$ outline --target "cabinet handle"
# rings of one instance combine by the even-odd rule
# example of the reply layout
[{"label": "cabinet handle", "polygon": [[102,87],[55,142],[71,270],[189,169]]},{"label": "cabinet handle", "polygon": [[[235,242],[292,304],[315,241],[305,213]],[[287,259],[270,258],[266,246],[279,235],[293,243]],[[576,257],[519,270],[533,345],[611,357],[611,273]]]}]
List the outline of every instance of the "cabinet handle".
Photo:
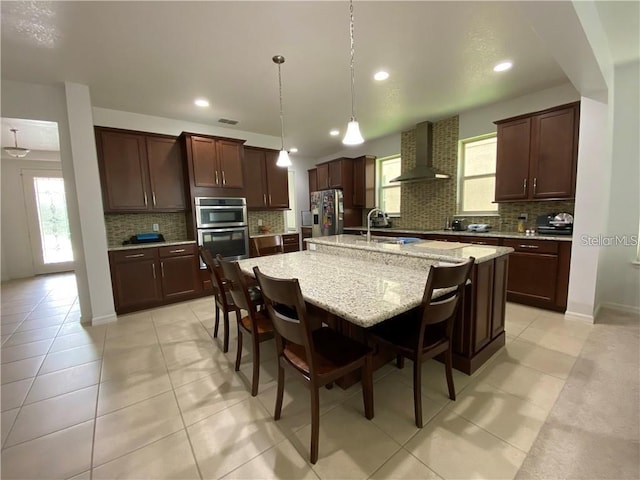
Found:
[{"label": "cabinet handle", "polygon": [[125,258],[136,258],[143,257],[146,255],[143,253],[138,253],[140,254],[136,254],[126,255]]},{"label": "cabinet handle", "polygon": [[270,206],[272,202],[272,197],[270,193],[269,195],[269,202]]},{"label": "cabinet handle", "polygon": [[185,252],[185,249],[178,249],[174,250],[172,250],[168,253],[180,253]]},{"label": "cabinet handle", "polygon": [[522,248],[533,249],[537,249],[540,247],[536,245],[530,245],[520,244],[519,247]]},{"label": "cabinet handle", "polygon": [[534,196],[536,193],[537,183],[537,179],[538,178],[534,177],[533,184],[533,188],[534,192],[533,190]]},{"label": "cabinet handle", "polygon": [[161,261],[160,263],[161,267],[161,273],[163,279],[165,277],[164,268],[164,262]]},{"label": "cabinet handle", "polygon": [[266,194],[263,194],[263,204],[266,206],[267,205]]},{"label": "cabinet handle", "polygon": [[487,242],[471,242],[478,245],[487,245]]},{"label": "cabinet handle", "polygon": [[226,185],[226,181],[225,174],[224,170],[222,170],[222,184],[225,185]]},{"label": "cabinet handle", "polygon": [[144,192],[144,201],[145,207],[148,206],[148,201],[146,192]]},{"label": "cabinet handle", "polygon": [[155,208],[156,204],[156,199],[155,192],[152,192],[152,199],[153,205]]},{"label": "cabinet handle", "polygon": [[523,183],[523,193],[526,197],[527,189],[527,178],[524,178]]},{"label": "cabinet handle", "polygon": [[215,182],[217,186],[219,183],[219,179],[218,172],[216,169],[215,174]]},{"label": "cabinet handle", "polygon": [[156,275],[155,262],[153,265],[152,263],[153,278],[155,279],[157,278]]}]

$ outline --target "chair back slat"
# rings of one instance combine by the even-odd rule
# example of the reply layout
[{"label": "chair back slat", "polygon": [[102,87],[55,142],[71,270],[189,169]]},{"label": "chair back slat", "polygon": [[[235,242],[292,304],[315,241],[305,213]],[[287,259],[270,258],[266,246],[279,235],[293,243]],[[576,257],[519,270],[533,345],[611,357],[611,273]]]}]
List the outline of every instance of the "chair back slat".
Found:
[{"label": "chair back slat", "polygon": [[281,279],[268,276],[259,271],[259,267],[254,267],[254,273],[262,291],[266,307],[276,332],[287,341],[304,346],[310,355],[313,350],[313,343],[311,339],[311,332],[308,321],[306,308],[299,284],[298,279]]},{"label": "chair back slat", "polygon": [[217,260],[221,267],[225,278],[228,282],[227,286],[236,306],[248,312],[252,313],[256,311],[256,307],[251,298],[248,291],[246,279],[241,270],[238,263],[225,260],[218,254]]},{"label": "chair back slat", "polygon": [[258,256],[265,256],[284,253],[284,248],[283,239],[281,235],[272,235],[274,236],[254,237],[253,239],[254,247]]},{"label": "chair back slat", "polygon": [[199,253],[209,272],[211,277],[211,281],[215,296],[218,302],[226,308],[228,308],[228,304],[225,292],[226,288],[226,281],[220,265],[213,256],[210,251],[200,245],[199,249]]}]

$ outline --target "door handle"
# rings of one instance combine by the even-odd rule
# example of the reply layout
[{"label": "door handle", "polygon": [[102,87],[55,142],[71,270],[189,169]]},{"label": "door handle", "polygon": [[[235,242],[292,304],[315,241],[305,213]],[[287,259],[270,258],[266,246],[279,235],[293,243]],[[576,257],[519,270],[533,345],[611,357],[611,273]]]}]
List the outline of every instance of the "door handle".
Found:
[{"label": "door handle", "polygon": [[226,181],[225,174],[224,170],[222,170],[222,184],[225,185],[226,185]]},{"label": "door handle", "polygon": [[217,186],[219,183],[219,179],[218,172],[216,169],[215,174],[215,182]]},{"label": "door handle", "polygon": [[153,265],[152,263],[153,278],[155,279],[157,278],[156,275],[155,262]]},{"label": "door handle", "polygon": [[168,253],[180,253],[185,252],[185,249],[178,249],[174,250],[172,250]]},{"label": "door handle", "polygon": [[164,268],[164,262],[162,261],[160,262],[161,268],[161,273],[163,279],[165,277]]},{"label": "door handle", "polygon": [[537,249],[540,247],[536,245],[530,245],[520,244],[519,247],[522,248],[533,249]]},{"label": "door handle", "polygon": [[524,178],[523,183],[523,193],[526,197],[527,189],[527,178]]},{"label": "door handle", "polygon": [[537,184],[537,179],[538,178],[534,177],[533,184],[533,188],[534,192],[533,190],[534,195],[536,194]]},{"label": "door handle", "polygon": [[148,201],[146,192],[144,192],[144,202],[146,208],[148,205]]},{"label": "door handle", "polygon": [[263,194],[263,204],[266,206],[267,205],[266,194]]},{"label": "door handle", "polygon": [[156,199],[155,192],[152,192],[152,199],[153,205],[155,208],[156,204]]},{"label": "door handle", "polygon": [[136,254],[126,255],[125,258],[136,258],[143,257],[146,255],[143,253],[139,253],[141,254]]},{"label": "door handle", "polygon": [[269,195],[269,202],[270,206],[272,202],[272,197],[270,193]]}]

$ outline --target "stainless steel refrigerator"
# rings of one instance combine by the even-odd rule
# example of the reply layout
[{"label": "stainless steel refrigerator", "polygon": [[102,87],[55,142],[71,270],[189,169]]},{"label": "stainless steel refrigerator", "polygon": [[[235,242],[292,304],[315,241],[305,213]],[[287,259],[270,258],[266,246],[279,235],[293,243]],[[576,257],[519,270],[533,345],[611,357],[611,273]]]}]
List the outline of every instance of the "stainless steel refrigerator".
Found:
[{"label": "stainless steel refrigerator", "polygon": [[342,190],[332,189],[312,192],[310,194],[312,221],[312,236],[315,237],[343,234],[344,218],[343,195]]}]

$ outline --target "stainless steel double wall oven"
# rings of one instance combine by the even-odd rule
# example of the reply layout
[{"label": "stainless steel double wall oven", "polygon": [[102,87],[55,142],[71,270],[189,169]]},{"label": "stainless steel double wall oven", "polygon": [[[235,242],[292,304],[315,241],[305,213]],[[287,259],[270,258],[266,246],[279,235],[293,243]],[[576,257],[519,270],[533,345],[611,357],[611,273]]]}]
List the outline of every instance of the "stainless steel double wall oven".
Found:
[{"label": "stainless steel double wall oven", "polygon": [[[195,197],[195,203],[196,221],[198,245],[204,247],[211,252],[214,257],[219,253],[226,259],[235,260],[249,257],[249,239],[246,198]],[[204,268],[202,261],[200,266]]]}]

